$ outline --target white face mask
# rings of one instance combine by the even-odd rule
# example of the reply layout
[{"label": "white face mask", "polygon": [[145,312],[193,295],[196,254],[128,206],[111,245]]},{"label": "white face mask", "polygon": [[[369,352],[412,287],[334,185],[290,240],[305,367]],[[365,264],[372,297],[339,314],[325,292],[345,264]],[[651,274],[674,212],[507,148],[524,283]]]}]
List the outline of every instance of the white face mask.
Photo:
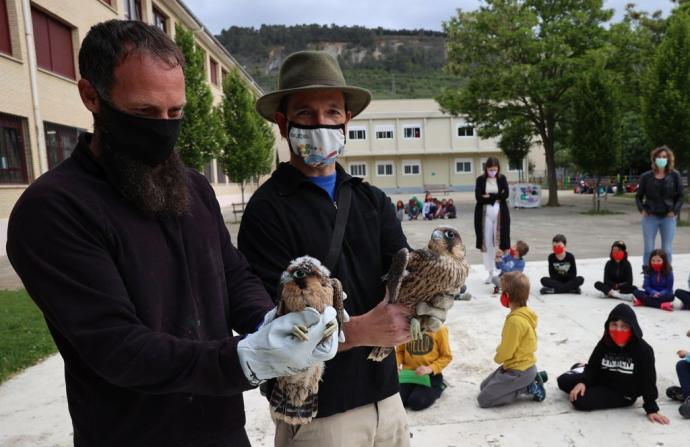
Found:
[{"label": "white face mask", "polygon": [[296,124],[292,122],[288,122],[288,139],[289,145],[293,153],[301,157],[307,165],[318,168],[331,165],[336,161],[336,158],[344,153],[346,140],[345,135],[345,124],[331,125],[321,125],[309,126]]}]

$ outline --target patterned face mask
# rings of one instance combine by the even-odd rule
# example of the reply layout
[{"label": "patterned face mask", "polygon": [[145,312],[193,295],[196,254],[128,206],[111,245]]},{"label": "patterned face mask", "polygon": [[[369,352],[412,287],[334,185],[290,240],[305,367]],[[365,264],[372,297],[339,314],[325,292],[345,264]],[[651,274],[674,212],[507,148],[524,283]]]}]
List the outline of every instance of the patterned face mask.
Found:
[{"label": "patterned face mask", "polygon": [[316,125],[312,126],[296,124],[292,122],[288,122],[288,140],[291,151],[302,158],[307,165],[317,168],[332,165],[336,160],[336,158],[344,153],[346,140],[345,135],[345,124],[329,125]]}]

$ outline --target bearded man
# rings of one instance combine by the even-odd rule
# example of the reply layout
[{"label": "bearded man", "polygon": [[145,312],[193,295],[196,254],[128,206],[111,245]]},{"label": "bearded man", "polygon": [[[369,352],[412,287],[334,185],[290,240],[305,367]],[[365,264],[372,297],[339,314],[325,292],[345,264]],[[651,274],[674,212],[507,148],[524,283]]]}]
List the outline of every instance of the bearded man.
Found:
[{"label": "bearded man", "polygon": [[[259,280],[251,272],[245,258],[233,247],[212,188],[201,174],[185,167],[174,149],[185,107],[184,59],[179,49],[161,30],[141,22],[113,20],[95,25],[84,38],[79,54],[79,92],[85,107],[94,114],[94,135],[83,133],[71,157],[35,181],[18,201],[10,217],[7,248],[9,259],[44,316],[65,364],[66,388],[75,446],[248,446],[241,393],[264,381],[331,359],[338,349],[337,332],[325,337],[326,328],[335,318],[335,310],[294,312],[279,318],[271,318],[272,301]],[[306,341],[297,340],[291,334],[295,325],[308,327]],[[232,337],[232,330],[245,336]]]}]

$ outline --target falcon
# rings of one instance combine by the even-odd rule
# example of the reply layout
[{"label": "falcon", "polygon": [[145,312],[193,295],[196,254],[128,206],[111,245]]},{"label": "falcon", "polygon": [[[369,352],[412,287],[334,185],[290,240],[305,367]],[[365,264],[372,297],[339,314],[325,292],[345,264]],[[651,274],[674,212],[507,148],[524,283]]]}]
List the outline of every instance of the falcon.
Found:
[{"label": "falcon", "polygon": [[[292,261],[280,279],[276,317],[311,307],[322,313],[327,305],[333,306],[337,312],[336,322],[328,326],[324,336],[324,340],[331,336],[342,324],[344,317],[343,303],[344,297],[340,280],[330,277],[330,271],[313,257],[303,256]],[[308,423],[316,416],[318,407],[318,388],[325,366],[322,362],[290,376],[278,377],[273,387],[269,401],[271,416],[277,420],[282,420],[291,425],[300,425]],[[292,331],[294,336],[306,341],[308,328],[296,324]]]},{"label": "falcon", "polygon": [[[440,226],[433,231],[427,248],[409,251],[405,248],[398,251],[394,257],[386,278],[389,303],[401,303],[413,309],[421,302],[426,302],[433,306],[438,298],[458,294],[468,275],[469,267],[465,259],[465,247],[458,231],[450,226]],[[420,340],[425,332],[435,327],[430,316],[414,316],[410,319],[410,330],[413,341]],[[393,351],[393,347],[375,347],[368,356],[369,360],[382,361]]]}]

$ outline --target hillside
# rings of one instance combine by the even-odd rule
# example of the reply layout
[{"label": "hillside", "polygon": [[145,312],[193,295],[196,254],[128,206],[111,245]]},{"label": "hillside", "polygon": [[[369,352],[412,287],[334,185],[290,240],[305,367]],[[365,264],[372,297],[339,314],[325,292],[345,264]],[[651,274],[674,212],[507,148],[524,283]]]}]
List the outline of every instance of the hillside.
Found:
[{"label": "hillside", "polygon": [[305,49],[326,50],[337,56],[348,83],[370,89],[376,99],[405,98],[427,98],[435,96],[444,87],[458,85],[458,79],[441,72],[446,58],[444,33],[424,30],[389,30],[381,28],[371,29],[360,27],[309,25],[288,26],[278,25],[264,25],[259,29],[234,26],[223,30],[217,38],[245,68],[267,92],[275,89],[279,67],[286,56],[293,52]]}]

